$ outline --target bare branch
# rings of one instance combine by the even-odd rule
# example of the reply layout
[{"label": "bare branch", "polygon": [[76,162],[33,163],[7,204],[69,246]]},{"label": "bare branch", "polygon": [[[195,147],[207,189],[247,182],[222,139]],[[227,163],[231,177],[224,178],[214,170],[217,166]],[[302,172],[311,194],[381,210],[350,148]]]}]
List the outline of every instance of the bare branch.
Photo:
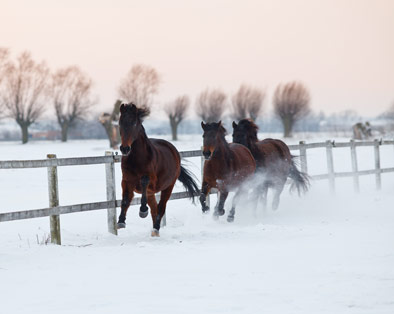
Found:
[{"label": "bare branch", "polygon": [[128,103],[132,102],[133,103],[140,107],[150,108],[152,104],[153,100],[153,96],[157,94],[160,82],[160,77],[157,71],[152,67],[145,65],[141,64],[137,64],[132,66],[132,67],[124,79],[122,79],[118,89],[118,93],[120,98],[124,101]]},{"label": "bare branch", "polygon": [[196,103],[196,112],[199,117],[206,122],[215,122],[219,121],[222,117],[225,110],[226,100],[227,102],[227,97],[225,93],[218,89],[211,90],[207,89],[205,91],[201,92],[197,98]]},{"label": "bare branch", "polygon": [[241,85],[237,92],[233,95],[232,100],[232,115],[234,119],[240,120],[246,118],[250,118],[255,121],[261,112],[263,108],[263,103],[265,98],[265,94],[262,90],[245,85]]}]

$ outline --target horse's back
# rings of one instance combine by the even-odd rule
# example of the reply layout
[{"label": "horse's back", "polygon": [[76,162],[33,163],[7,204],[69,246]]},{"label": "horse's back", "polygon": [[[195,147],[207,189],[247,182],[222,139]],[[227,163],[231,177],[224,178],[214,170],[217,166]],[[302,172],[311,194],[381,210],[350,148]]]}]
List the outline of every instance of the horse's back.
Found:
[{"label": "horse's back", "polygon": [[155,148],[160,154],[167,155],[170,153],[172,155],[178,157],[179,160],[180,158],[180,156],[178,151],[174,145],[166,140],[153,138],[149,138],[149,139]]},{"label": "horse's back", "polygon": [[149,138],[155,150],[153,154],[155,161],[157,176],[162,179],[166,178],[170,181],[174,180],[172,179],[170,180],[171,177],[177,179],[180,173],[180,155],[178,151],[174,145],[167,141],[161,139],[157,139]]},{"label": "horse's back", "polygon": [[277,179],[281,178],[285,180],[289,174],[292,162],[292,157],[289,149],[287,145],[282,141],[277,139],[268,138],[258,142],[259,155],[256,159],[259,168],[270,176]]}]

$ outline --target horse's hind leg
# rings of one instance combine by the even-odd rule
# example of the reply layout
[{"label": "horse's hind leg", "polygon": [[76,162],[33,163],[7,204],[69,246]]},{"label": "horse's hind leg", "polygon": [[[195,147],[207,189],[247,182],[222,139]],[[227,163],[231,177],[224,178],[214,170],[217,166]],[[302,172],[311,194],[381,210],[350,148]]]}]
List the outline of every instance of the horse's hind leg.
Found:
[{"label": "horse's hind leg", "polygon": [[117,228],[119,229],[124,228],[126,227],[126,223],[125,223],[127,211],[134,196],[133,190],[129,190],[125,181],[122,181],[122,197],[121,208],[121,212],[118,219]]},{"label": "horse's hind leg", "polygon": [[284,188],[285,182],[280,182],[282,183],[279,183],[274,186],[274,190],[275,190],[272,204],[272,208],[273,210],[277,210],[279,205],[280,199],[280,195],[282,192]]},{"label": "horse's hind leg", "polygon": [[228,223],[229,222],[233,222],[234,220],[235,213],[235,209],[239,201],[240,197],[242,193],[242,189],[238,189],[238,190],[235,194],[232,201],[232,207],[227,218]]},{"label": "horse's hind leg", "polygon": [[161,192],[161,196],[160,201],[157,208],[157,214],[155,218],[152,214],[153,224],[153,229],[151,235],[154,236],[159,236],[159,233],[161,220],[165,213],[166,209],[166,205],[171,195],[175,181],[174,184],[169,187]]},{"label": "horse's hind leg", "polygon": [[147,199],[146,193],[147,191],[147,187],[149,183],[149,176],[142,176],[141,179],[142,193],[140,210],[139,215],[142,218],[146,218],[148,214]]}]

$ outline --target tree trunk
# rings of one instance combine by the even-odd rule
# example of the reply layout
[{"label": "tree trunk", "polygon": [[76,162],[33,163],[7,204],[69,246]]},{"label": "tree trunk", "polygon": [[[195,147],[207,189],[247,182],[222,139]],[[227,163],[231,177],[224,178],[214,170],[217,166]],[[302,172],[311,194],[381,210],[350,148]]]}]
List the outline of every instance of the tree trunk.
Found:
[{"label": "tree trunk", "polygon": [[22,132],[22,144],[26,144],[28,141],[28,126],[30,126],[26,123],[21,123],[23,124],[19,124],[21,128]]},{"label": "tree trunk", "polygon": [[284,129],[284,137],[291,137],[292,129],[293,124],[292,121],[291,117],[285,116],[286,117],[282,118],[282,121]]},{"label": "tree trunk", "polygon": [[66,142],[67,141],[69,125],[67,122],[65,122],[61,124],[61,140],[62,142]]},{"label": "tree trunk", "polygon": [[173,141],[177,141],[178,140],[177,135],[177,129],[178,125],[175,120],[175,119],[170,118],[170,123],[172,134],[172,139]]}]

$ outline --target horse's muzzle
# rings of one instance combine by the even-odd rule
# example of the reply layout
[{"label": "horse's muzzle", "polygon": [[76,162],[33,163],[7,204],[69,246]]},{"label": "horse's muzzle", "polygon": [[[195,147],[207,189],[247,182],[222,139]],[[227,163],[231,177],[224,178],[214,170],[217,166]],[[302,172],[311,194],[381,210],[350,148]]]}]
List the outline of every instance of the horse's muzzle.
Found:
[{"label": "horse's muzzle", "polygon": [[122,155],[128,155],[130,153],[131,149],[131,147],[129,146],[122,146],[121,144],[120,148],[120,152],[121,150]]},{"label": "horse's muzzle", "polygon": [[211,156],[211,151],[209,150],[207,151],[203,151],[203,155],[206,160],[209,160]]}]

